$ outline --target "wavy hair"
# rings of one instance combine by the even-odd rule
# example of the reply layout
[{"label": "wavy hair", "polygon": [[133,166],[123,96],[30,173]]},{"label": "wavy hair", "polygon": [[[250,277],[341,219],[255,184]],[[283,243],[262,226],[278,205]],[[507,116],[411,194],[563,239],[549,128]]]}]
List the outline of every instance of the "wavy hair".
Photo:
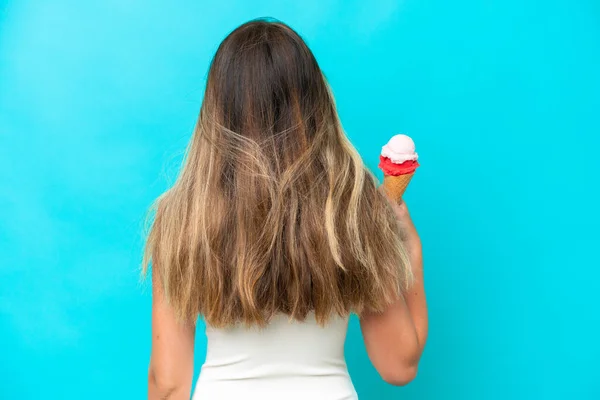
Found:
[{"label": "wavy hair", "polygon": [[153,207],[153,221],[146,244],[143,265],[144,272],[152,265],[168,301],[180,319],[194,319],[200,314],[210,326],[219,327],[240,323],[263,326],[276,314],[283,313],[302,321],[313,311],[319,323],[324,324],[332,314],[347,315],[352,312],[380,311],[399,297],[411,278],[408,261],[394,213],[371,174],[341,128],[332,94],[313,54],[298,34],[283,23],[257,19],[235,29],[220,45],[211,63],[200,113],[180,174],[174,185],[157,200]]}]

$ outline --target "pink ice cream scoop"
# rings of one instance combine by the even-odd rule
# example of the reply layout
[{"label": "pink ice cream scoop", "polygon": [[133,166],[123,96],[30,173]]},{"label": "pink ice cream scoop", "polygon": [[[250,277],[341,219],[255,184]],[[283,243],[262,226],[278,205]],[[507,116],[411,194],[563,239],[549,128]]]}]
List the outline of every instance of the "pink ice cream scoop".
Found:
[{"label": "pink ice cream scoop", "polygon": [[413,141],[409,136],[403,134],[399,134],[392,137],[386,145],[382,147],[381,156],[388,158],[395,164],[400,164],[406,161],[417,161],[418,155],[415,150],[415,145]]}]

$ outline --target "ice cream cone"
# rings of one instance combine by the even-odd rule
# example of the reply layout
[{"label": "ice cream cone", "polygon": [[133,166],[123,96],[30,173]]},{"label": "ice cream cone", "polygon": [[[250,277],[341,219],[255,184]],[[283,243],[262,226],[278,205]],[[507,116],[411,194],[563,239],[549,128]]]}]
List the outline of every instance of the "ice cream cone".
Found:
[{"label": "ice cream cone", "polygon": [[392,137],[386,145],[382,147],[380,158],[379,168],[384,172],[384,179],[383,186],[386,193],[393,201],[399,202],[402,197],[414,174],[415,170],[419,167],[418,158],[413,140],[407,135],[400,134]]},{"label": "ice cream cone", "polygon": [[383,184],[385,190],[387,194],[391,199],[395,201],[399,201],[404,193],[414,174],[414,173],[405,174],[397,176],[385,175]]}]

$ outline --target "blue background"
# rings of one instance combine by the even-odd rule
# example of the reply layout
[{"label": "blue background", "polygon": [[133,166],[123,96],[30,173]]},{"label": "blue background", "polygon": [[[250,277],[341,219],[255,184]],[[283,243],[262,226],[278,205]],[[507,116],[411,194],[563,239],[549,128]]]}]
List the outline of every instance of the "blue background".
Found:
[{"label": "blue background", "polygon": [[[384,385],[368,362],[356,320],[352,321],[347,344],[347,361],[361,399],[599,399],[600,286],[598,190],[600,134],[600,2],[593,0],[536,0],[274,1],[19,1],[1,2],[0,15],[0,399],[142,399],[145,395],[150,343],[150,289],[138,279],[145,209],[173,180],[199,109],[209,61],[220,41],[236,26],[258,16],[274,16],[290,24],[307,39],[332,85],[345,128],[371,169],[375,169],[380,148],[392,134],[404,132],[414,137],[423,164],[406,195],[425,245],[426,275],[430,307],[430,337],[417,380],[404,389]],[[204,358],[205,344],[202,332],[197,339],[197,370]]]}]

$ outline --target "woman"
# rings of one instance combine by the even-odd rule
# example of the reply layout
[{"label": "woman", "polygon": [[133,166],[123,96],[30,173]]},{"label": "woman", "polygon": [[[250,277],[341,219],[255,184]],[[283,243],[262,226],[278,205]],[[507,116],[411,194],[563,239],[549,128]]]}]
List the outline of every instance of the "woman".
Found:
[{"label": "woman", "polygon": [[385,381],[400,386],[414,379],[427,334],[427,315],[424,295],[420,241],[404,204],[390,204],[342,131],[331,93],[315,58],[298,34],[282,23],[260,20],[241,25],[222,42],[211,64],[199,119],[180,175],[173,187],[157,200],[154,222],[147,242],[144,266],[152,265],[153,299],[152,326],[152,351],[149,374],[149,399],[189,399],[192,384],[195,322],[199,315],[206,321],[207,355],[194,392],[194,399],[357,399],[348,374],[343,353],[349,313],[357,313],[370,360]]}]

